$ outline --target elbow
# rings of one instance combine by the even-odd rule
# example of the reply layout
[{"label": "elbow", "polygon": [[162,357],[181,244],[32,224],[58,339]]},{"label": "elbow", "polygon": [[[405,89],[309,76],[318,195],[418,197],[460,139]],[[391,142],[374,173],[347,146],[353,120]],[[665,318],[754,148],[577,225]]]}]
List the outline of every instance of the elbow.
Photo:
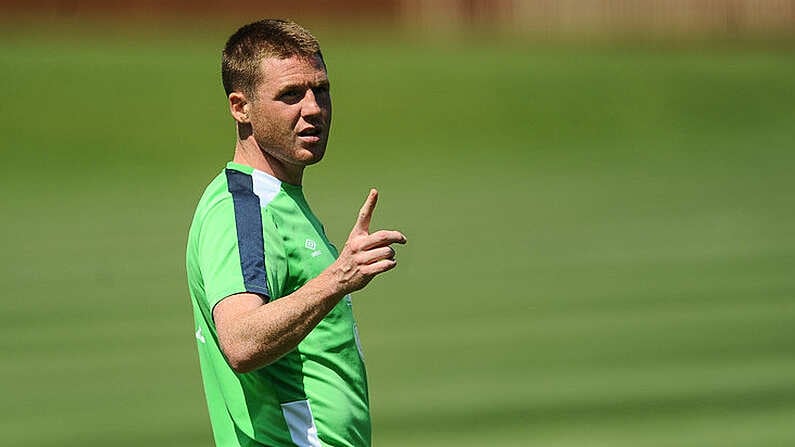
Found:
[{"label": "elbow", "polygon": [[249,351],[239,346],[234,347],[226,346],[222,346],[221,349],[226,359],[227,363],[232,370],[237,373],[246,373],[251,372],[258,368],[258,366]]},{"label": "elbow", "polygon": [[234,343],[220,343],[220,347],[229,367],[235,372],[240,374],[251,372],[268,365],[272,362],[271,358],[255,346],[244,341]]},{"label": "elbow", "polygon": [[224,327],[218,327],[218,346],[229,367],[236,373],[247,373],[252,371],[257,368],[254,364],[254,347],[245,339],[237,336],[231,331]]},{"label": "elbow", "polygon": [[257,369],[251,361],[247,359],[243,358],[227,357],[227,362],[231,369],[235,372],[240,374],[247,373],[251,372]]}]

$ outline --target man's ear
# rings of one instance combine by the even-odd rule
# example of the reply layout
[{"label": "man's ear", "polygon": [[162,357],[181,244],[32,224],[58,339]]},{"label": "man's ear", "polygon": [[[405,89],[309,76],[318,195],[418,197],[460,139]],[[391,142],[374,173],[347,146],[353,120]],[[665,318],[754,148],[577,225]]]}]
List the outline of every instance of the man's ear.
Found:
[{"label": "man's ear", "polygon": [[249,102],[244,94],[240,92],[231,92],[228,97],[231,116],[239,123],[244,124],[251,123],[248,114],[250,106]]}]

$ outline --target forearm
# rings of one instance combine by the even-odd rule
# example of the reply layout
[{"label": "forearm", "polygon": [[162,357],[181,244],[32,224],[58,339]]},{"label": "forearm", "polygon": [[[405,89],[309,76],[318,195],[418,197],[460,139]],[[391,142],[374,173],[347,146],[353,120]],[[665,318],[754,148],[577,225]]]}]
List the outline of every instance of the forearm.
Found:
[{"label": "forearm", "polygon": [[230,365],[236,372],[248,372],[268,365],[296,347],[334,307],[345,294],[327,270],[291,294],[239,314],[231,321],[219,322],[224,326],[223,331],[219,331],[219,341]]}]

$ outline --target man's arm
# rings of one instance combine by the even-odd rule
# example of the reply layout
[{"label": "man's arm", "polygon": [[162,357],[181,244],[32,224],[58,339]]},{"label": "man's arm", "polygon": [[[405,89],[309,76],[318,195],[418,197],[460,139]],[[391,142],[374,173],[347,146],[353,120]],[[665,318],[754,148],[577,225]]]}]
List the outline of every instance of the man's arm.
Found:
[{"label": "man's arm", "polygon": [[360,211],[356,222],[337,260],[319,275],[291,294],[267,303],[258,295],[250,293],[235,294],[222,300],[213,308],[213,318],[216,326],[220,347],[232,368],[238,372],[248,372],[266,366],[296,347],[300,342],[333,308],[345,295],[363,288],[377,275],[395,267],[394,252],[390,245],[394,243],[404,244],[407,240],[401,232],[383,230],[370,234],[369,225],[377,200],[378,192],[372,189]]}]

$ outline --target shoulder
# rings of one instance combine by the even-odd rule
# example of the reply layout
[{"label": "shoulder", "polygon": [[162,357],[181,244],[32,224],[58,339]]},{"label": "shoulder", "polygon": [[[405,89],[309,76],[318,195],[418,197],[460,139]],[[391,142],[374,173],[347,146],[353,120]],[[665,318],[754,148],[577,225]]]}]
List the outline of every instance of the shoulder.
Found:
[{"label": "shoulder", "polygon": [[202,233],[202,229],[207,226],[207,222],[219,221],[234,222],[234,208],[232,196],[228,189],[226,178],[223,172],[211,181],[204,191],[198,202],[191,225],[190,234],[190,239],[198,239]]},{"label": "shoulder", "polygon": [[220,203],[231,200],[232,196],[229,190],[225,172],[221,172],[211,181],[205,189],[201,197],[197,206],[197,214],[202,211],[208,211],[214,208]]}]

